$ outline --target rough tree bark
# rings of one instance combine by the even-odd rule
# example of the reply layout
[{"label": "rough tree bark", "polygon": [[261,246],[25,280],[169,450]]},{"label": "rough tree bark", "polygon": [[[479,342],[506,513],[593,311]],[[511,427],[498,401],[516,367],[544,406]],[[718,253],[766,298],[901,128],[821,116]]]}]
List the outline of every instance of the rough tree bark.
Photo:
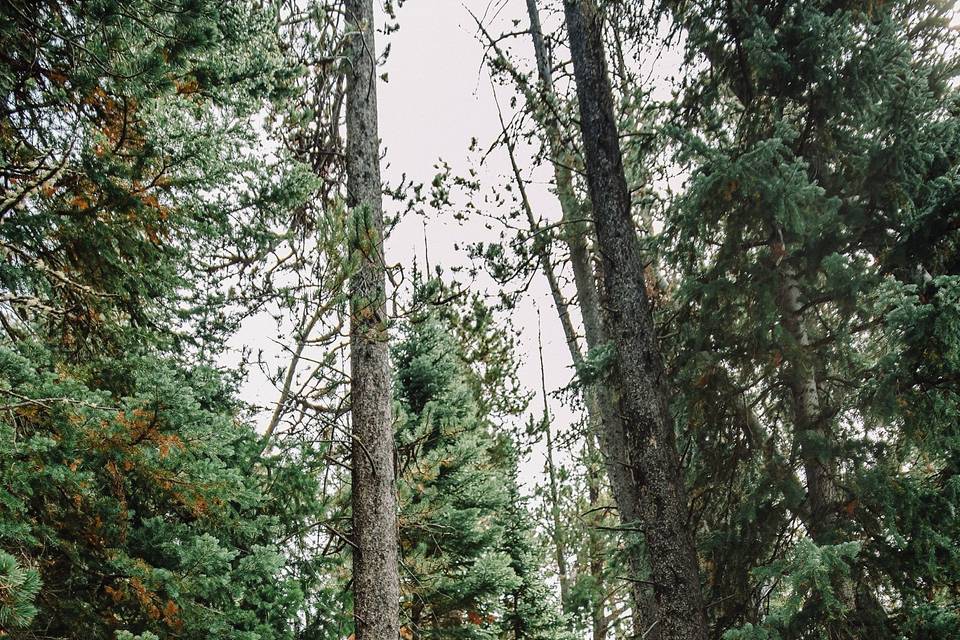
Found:
[{"label": "rough tree bark", "polygon": [[[624,428],[610,382],[606,385],[592,385],[586,389],[584,398],[590,429],[600,437],[601,449],[614,499],[617,505],[621,521],[625,526],[630,567],[635,633],[641,633],[652,624],[651,593],[637,577],[643,575],[646,563],[640,546],[629,532],[638,519],[636,485],[630,480],[628,464],[624,458],[625,444]],[[607,341],[602,324],[598,289],[592,266],[593,260],[588,238],[592,232],[588,219],[589,213],[576,195],[571,168],[574,157],[567,151],[556,118],[548,111],[541,120],[547,134],[548,148],[564,224],[561,237],[568,249],[578,304],[583,322],[584,336],[588,351],[601,346]],[[548,59],[536,0],[526,1],[540,84],[540,101],[549,106],[555,102],[552,71]],[[563,298],[548,262],[542,259],[555,300]],[[572,360],[578,368],[584,359],[575,341],[568,337]],[[569,314],[558,303],[558,310],[568,335]],[[652,640],[654,632],[646,639]]]},{"label": "rough tree bark", "polygon": [[350,280],[350,329],[351,351],[353,564],[355,637],[359,640],[396,640],[399,632],[399,595],[394,445],[383,244],[382,188],[380,179],[376,79],[376,54],[372,0],[345,0],[348,29],[348,77],[346,101],[347,141],[347,202],[353,212],[350,253],[355,271]]},{"label": "rough tree bark", "polygon": [[564,5],[577,88],[586,172],[604,284],[601,293],[605,309],[604,324],[615,351],[614,376],[619,382],[617,403],[624,427],[626,457],[633,482],[638,486],[637,513],[647,543],[656,609],[650,628],[640,634],[655,634],[664,640],[706,640],[707,628],[700,586],[697,555],[686,520],[686,500],[680,478],[674,432],[667,405],[667,387],[645,284],[643,255],[631,215],[631,204],[622,162],[609,80],[607,75],[598,14],[592,0],[565,0]]}]

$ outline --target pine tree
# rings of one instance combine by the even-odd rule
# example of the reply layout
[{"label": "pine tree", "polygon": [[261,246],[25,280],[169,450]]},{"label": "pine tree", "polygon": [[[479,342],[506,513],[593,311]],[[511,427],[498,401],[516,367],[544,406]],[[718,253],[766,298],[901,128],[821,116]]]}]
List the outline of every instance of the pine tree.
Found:
[{"label": "pine tree", "polygon": [[[512,259],[497,244],[471,249],[475,255],[482,256],[495,278],[521,279],[536,267],[545,277],[577,376],[575,384],[582,394],[589,427],[586,438],[596,438],[622,524],[621,530],[633,580],[630,584],[635,626],[641,632],[649,627],[652,608],[652,595],[644,580],[635,578],[646,574],[648,565],[637,526],[638,487],[625,471],[630,467],[624,457],[626,434],[615,400],[617,380],[607,376],[600,385],[597,373],[603,371],[609,354],[607,335],[601,321],[600,286],[596,272],[596,239],[592,224],[589,199],[577,175],[583,171],[582,153],[576,131],[576,96],[554,79],[554,68],[564,64],[555,59],[563,35],[544,33],[537,0],[526,0],[535,65],[534,79],[524,73],[500,38],[494,38],[478,21],[483,37],[490,48],[489,65],[493,80],[511,84],[532,124],[532,131],[519,127],[516,119],[507,126],[501,113],[502,139],[513,169],[514,182],[505,189],[515,194],[520,211],[504,215],[507,228],[515,226],[509,220],[520,215],[527,219],[528,229],[509,239]],[[539,218],[528,196],[525,177],[519,163],[517,143],[541,139],[542,147],[533,159],[549,165],[553,174],[553,188],[561,214],[559,222]],[[628,127],[639,117],[633,112],[642,110],[643,87],[637,87],[624,66],[618,64],[619,87],[630,87],[618,96],[616,116]],[[646,157],[628,148],[625,157],[640,156],[625,169],[630,177],[642,172]],[[595,611],[595,630],[603,630],[603,613]],[[566,278],[572,280],[572,292],[565,291]],[[578,311],[582,327],[576,326]],[[618,44],[615,36],[611,48]]]},{"label": "pine tree", "polygon": [[372,0],[347,0],[345,6],[349,55],[346,96],[346,125],[347,205],[351,207],[352,223],[349,251],[355,271],[350,276],[350,393],[352,428],[351,472],[353,576],[355,632],[358,640],[395,640],[399,631],[398,613],[397,516],[389,344],[384,255],[384,228],[377,114],[377,65],[373,5]]},{"label": "pine tree", "polygon": [[92,639],[137,636],[160,638],[286,638],[301,597],[297,583],[287,579],[278,544],[301,515],[264,491],[263,477],[248,473],[259,440],[228,388],[237,377],[210,367],[236,317],[215,282],[235,276],[241,254],[254,255],[275,243],[275,213],[303,196],[308,183],[287,182],[299,169],[253,155],[252,114],[268,106],[293,71],[285,66],[271,35],[271,14],[252,3],[175,2],[13,3],[0,7],[0,27],[5,45],[0,73],[2,180],[0,389],[4,408],[0,425],[0,549],[17,563],[8,573],[13,591],[4,594],[3,633]]},{"label": "pine tree", "polygon": [[0,629],[9,630],[15,630],[28,627],[38,612],[34,602],[41,585],[39,574],[36,570],[23,567],[16,558],[5,552],[0,551],[0,610]]},{"label": "pine tree", "polygon": [[509,439],[501,437],[497,445],[497,456],[506,470],[507,504],[502,516],[504,522],[503,549],[509,555],[511,568],[518,579],[517,584],[503,596],[503,612],[500,624],[500,638],[512,640],[564,640],[575,636],[569,629],[568,621],[561,616],[556,598],[548,584],[542,578],[541,569],[544,565],[543,553],[532,534],[536,527],[529,513],[526,501],[520,492],[516,478],[518,461],[516,447]]}]

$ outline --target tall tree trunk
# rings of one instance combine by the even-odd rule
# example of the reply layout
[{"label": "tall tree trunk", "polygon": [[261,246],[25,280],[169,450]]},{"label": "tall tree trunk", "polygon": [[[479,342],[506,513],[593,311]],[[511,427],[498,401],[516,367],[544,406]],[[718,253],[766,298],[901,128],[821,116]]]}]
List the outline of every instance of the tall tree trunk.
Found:
[{"label": "tall tree trunk", "polygon": [[631,203],[623,169],[611,91],[605,64],[598,13],[592,0],[565,0],[564,6],[576,81],[587,178],[599,253],[602,259],[604,322],[615,351],[613,378],[619,381],[618,406],[624,423],[625,450],[632,481],[638,485],[637,511],[647,544],[656,609],[650,628],[639,632],[668,640],[705,640],[708,632],[701,592],[696,551],[686,518],[686,501],[679,473],[679,463],[672,424],[667,405],[667,388],[644,278],[644,261],[631,214]]},{"label": "tall tree trunk", "polygon": [[[625,434],[611,382],[606,385],[592,385],[584,391],[589,427],[599,438],[613,497],[617,505],[628,549],[627,555],[630,567],[635,633],[641,633],[652,624],[652,595],[636,577],[643,575],[646,564],[642,546],[632,531],[639,516],[636,507],[639,503],[636,487],[629,475],[629,466],[623,456],[625,451]],[[588,238],[592,232],[588,219],[589,213],[576,195],[572,174],[573,156],[567,150],[554,114],[547,112],[541,122],[547,133],[548,147],[564,224],[561,236],[568,248],[587,349],[596,349],[606,342],[601,316],[599,295]],[[541,90],[540,100],[547,106],[555,102],[552,73],[545,46],[536,0],[526,0]],[[583,359],[576,343],[569,340],[574,366],[582,365]],[[547,273],[555,299],[562,298],[552,273]],[[563,321],[569,315],[558,307]]]},{"label": "tall tree trunk", "polygon": [[396,640],[399,632],[399,595],[394,443],[383,245],[382,187],[380,178],[376,80],[376,54],[372,0],[346,0],[349,59],[346,108],[347,132],[347,200],[354,217],[350,248],[355,271],[350,280],[351,397],[353,434],[352,445],[353,576],[355,633],[357,640]]}]

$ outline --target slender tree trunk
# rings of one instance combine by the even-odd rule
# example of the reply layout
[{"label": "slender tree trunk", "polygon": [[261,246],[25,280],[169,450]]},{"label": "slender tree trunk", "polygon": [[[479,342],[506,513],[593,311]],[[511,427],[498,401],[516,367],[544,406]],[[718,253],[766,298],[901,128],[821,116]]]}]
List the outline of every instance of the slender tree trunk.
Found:
[{"label": "slender tree trunk", "polygon": [[[780,270],[780,300],[781,322],[797,345],[796,356],[790,359],[790,384],[793,402],[795,431],[800,443],[800,450],[804,465],[810,509],[809,525],[812,538],[819,543],[827,543],[835,524],[835,510],[838,499],[837,487],[834,481],[834,465],[831,457],[818,450],[830,441],[831,436],[821,418],[821,410],[815,370],[807,360],[808,354],[804,353],[809,346],[810,340],[802,315],[802,302],[799,284],[791,267],[784,264]],[[819,440],[821,447],[815,446]]]},{"label": "slender tree trunk", "polygon": [[395,483],[394,442],[383,248],[383,225],[377,116],[376,57],[372,0],[346,0],[349,58],[347,93],[347,177],[348,205],[352,208],[354,219],[350,248],[355,270],[350,282],[350,302],[352,441],[353,577],[355,633],[357,640],[396,640],[399,632],[399,591],[397,545],[397,509]]},{"label": "slender tree trunk", "polygon": [[560,499],[557,474],[554,462],[552,431],[546,390],[542,340],[538,326],[538,340],[541,380],[541,388],[544,402],[542,423],[546,442],[546,459],[548,473],[551,517],[553,526],[553,539],[562,607],[565,612],[569,601],[568,593],[569,587],[565,541],[562,528],[561,517]]},{"label": "slender tree trunk", "polygon": [[604,320],[615,351],[613,378],[619,381],[618,407],[624,423],[625,449],[632,481],[639,486],[637,511],[648,549],[656,608],[650,629],[638,631],[667,640],[705,640],[708,632],[702,599],[696,550],[686,520],[686,500],[679,473],[679,464],[672,422],[667,405],[667,388],[644,278],[644,261],[631,214],[631,203],[623,169],[610,85],[604,58],[598,14],[592,0],[565,0],[564,5],[576,81],[588,187],[603,274],[602,302],[606,308]]},{"label": "slender tree trunk", "polygon": [[590,512],[588,538],[588,554],[589,570],[594,583],[595,597],[591,611],[592,640],[605,640],[607,633],[607,622],[605,614],[606,598],[602,595],[605,591],[604,557],[599,534],[598,524],[600,509],[600,484],[597,466],[598,454],[595,440],[596,434],[591,432],[586,434],[586,455],[588,498],[588,505]]},{"label": "slender tree trunk", "polygon": [[[838,508],[841,497],[840,488],[836,482],[837,464],[832,454],[825,450],[833,444],[833,435],[822,414],[816,372],[809,360],[810,337],[803,316],[803,301],[799,283],[792,265],[784,263],[780,265],[779,301],[781,322],[796,344],[795,354],[790,360],[789,379],[793,403],[795,436],[798,440],[806,478],[809,513],[807,525],[811,538],[818,544],[837,544]],[[850,577],[836,576],[833,582],[836,597],[850,609],[857,609],[855,587]],[[880,606],[868,596],[864,601],[866,606]]]},{"label": "slender tree trunk", "polygon": [[[590,429],[600,436],[601,449],[620,519],[624,526],[630,567],[635,633],[641,633],[652,624],[652,599],[649,591],[637,577],[643,575],[646,564],[642,546],[631,531],[638,519],[636,486],[629,477],[629,466],[623,456],[625,449],[624,428],[611,387],[617,383],[612,381],[605,385],[593,385],[585,390],[585,403]],[[565,149],[559,126],[552,113],[547,113],[541,122],[547,133],[548,147],[564,224],[562,238],[568,248],[578,303],[582,318],[587,349],[596,349],[606,342],[601,316],[599,295],[588,238],[592,232],[588,219],[590,214],[576,195],[571,168],[573,157]],[[541,101],[549,106],[555,99],[552,72],[547,55],[536,0],[526,0],[541,89]],[[573,365],[578,366],[584,361],[576,342],[569,340]],[[555,299],[563,299],[551,271],[548,276]],[[563,310],[558,306],[566,333],[573,333],[567,327],[569,316],[564,305]]]}]

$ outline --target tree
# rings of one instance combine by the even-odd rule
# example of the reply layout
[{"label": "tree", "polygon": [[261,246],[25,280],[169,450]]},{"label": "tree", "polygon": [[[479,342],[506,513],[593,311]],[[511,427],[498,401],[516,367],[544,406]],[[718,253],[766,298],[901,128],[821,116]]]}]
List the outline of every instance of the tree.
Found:
[{"label": "tree", "polygon": [[[590,201],[575,179],[583,164],[581,149],[577,146],[572,100],[556,87],[551,56],[558,44],[551,49],[541,25],[540,10],[535,0],[527,0],[526,5],[536,66],[535,80],[525,75],[501,44],[504,38],[494,38],[478,20],[478,26],[491,51],[489,64],[493,78],[507,78],[524,103],[524,113],[529,115],[535,132],[511,131],[521,127],[505,123],[501,113],[502,139],[512,165],[514,182],[507,190],[515,187],[522,216],[526,218],[528,229],[509,240],[517,261],[506,269],[504,252],[479,247],[472,250],[484,258],[496,278],[505,273],[510,280],[526,276],[531,267],[538,268],[546,279],[577,375],[575,383],[582,395],[589,428],[585,436],[592,447],[597,440],[621,522],[630,574],[634,577],[630,585],[636,629],[648,628],[652,602],[647,584],[635,577],[645,575],[647,565],[642,538],[637,532],[637,486],[626,473],[624,426],[615,401],[617,381],[609,377],[599,385],[595,371],[602,368],[607,340],[601,317],[599,286],[596,275],[595,235],[590,219]],[[562,216],[558,222],[539,219],[531,204],[517,155],[515,136],[520,139],[540,138],[543,148],[535,159],[549,164],[553,174],[553,187]],[[642,110],[642,101],[625,92],[617,115],[628,124],[634,117],[633,110]],[[563,265],[570,265],[573,287],[565,287]],[[595,629],[604,629],[603,615],[596,610]],[[622,86],[630,86],[639,79],[623,77]],[[514,213],[509,213],[504,225],[512,229]],[[575,325],[578,311],[582,326]],[[642,96],[643,88],[634,90]]]},{"label": "tree", "polygon": [[[409,621],[405,628],[415,637],[507,637],[540,639],[564,637],[566,626],[554,598],[541,576],[542,557],[532,538],[534,527],[516,483],[517,458],[509,423],[524,405],[497,411],[482,399],[512,386],[513,356],[511,344],[502,342],[503,329],[491,323],[488,309],[478,300],[449,300],[441,307],[430,304],[447,289],[437,280],[422,283],[415,271],[412,310],[395,347],[397,403],[401,420],[397,435],[400,466],[402,584]],[[478,352],[471,345],[484,345]],[[483,362],[475,358],[482,351]]]},{"label": "tree", "polygon": [[346,97],[347,143],[347,205],[351,207],[350,252],[356,268],[350,279],[350,295],[352,454],[351,458],[353,578],[355,631],[358,640],[395,640],[399,632],[397,546],[397,517],[391,387],[383,244],[383,220],[377,125],[376,58],[372,0],[348,0],[345,5],[348,23],[349,66]]},{"label": "tree", "polygon": [[256,447],[257,436],[249,426],[234,422],[230,397],[213,371],[198,368],[188,373],[169,363],[145,356],[98,360],[81,369],[67,367],[38,345],[3,349],[1,372],[13,419],[5,422],[2,459],[4,547],[36,568],[42,584],[34,602],[38,613],[23,630],[61,637],[111,638],[120,631],[192,638],[243,638],[254,632],[265,638],[288,638],[288,621],[301,599],[296,584],[280,576],[285,563],[275,542],[283,535],[282,512],[261,490],[259,478],[245,475],[246,462]]},{"label": "tree", "polygon": [[680,477],[673,424],[668,407],[668,388],[644,277],[645,265],[631,214],[631,202],[624,174],[597,12],[591,1],[566,0],[564,6],[577,85],[586,172],[602,269],[605,324],[615,354],[611,375],[620,381],[619,407],[624,421],[626,457],[635,483],[639,483],[638,518],[650,555],[651,574],[656,608],[649,632],[664,638],[706,638],[707,629],[701,593],[696,549],[686,521],[685,490]]},{"label": "tree", "polygon": [[517,463],[516,446],[507,438],[501,438],[497,446],[504,465],[508,471],[506,484],[508,497],[506,509],[502,516],[505,524],[503,547],[510,558],[510,566],[518,579],[516,586],[503,596],[504,610],[500,624],[501,637],[513,640],[561,640],[575,636],[569,631],[569,624],[560,613],[550,588],[541,577],[541,569],[544,564],[542,551],[530,533],[536,529],[526,506],[526,501],[520,493],[516,477]]},{"label": "tree", "polygon": [[[726,476],[731,500],[715,511],[705,503],[695,507],[711,524],[708,583],[727,600],[715,612],[719,628],[744,625],[730,637],[891,637],[945,633],[956,625],[955,616],[937,614],[952,605],[945,574],[907,560],[920,547],[952,567],[954,555],[935,541],[955,528],[936,514],[954,499],[950,418],[956,410],[956,395],[944,385],[952,378],[953,343],[925,332],[955,325],[950,265],[955,260],[956,220],[949,203],[956,200],[956,34],[950,30],[950,3],[782,3],[768,5],[709,3],[695,7],[668,3],[687,34],[689,60],[703,66],[689,77],[679,110],[681,161],[692,161],[692,178],[668,225],[673,261],[684,271],[680,293],[676,366],[686,384],[682,406],[709,485]],[[932,377],[914,339],[920,333],[940,363]],[[924,596],[899,578],[902,572],[928,576]],[[738,453],[716,459],[709,451],[725,441]],[[772,580],[776,586],[771,603],[758,596]],[[912,510],[918,503],[929,504],[928,520]],[[750,538],[752,548],[728,543]],[[925,421],[920,439],[914,420]]]},{"label": "tree", "polygon": [[516,586],[517,578],[510,566],[509,557],[501,549],[504,532],[503,511],[509,507],[505,472],[491,445],[495,440],[480,417],[466,375],[460,350],[436,313],[426,311],[405,325],[405,334],[394,349],[397,372],[397,397],[403,419],[397,435],[400,464],[401,526],[401,548],[405,571],[404,592],[408,594],[409,628],[414,637],[491,637],[496,633],[501,595]]},{"label": "tree", "polygon": [[273,213],[305,195],[295,167],[251,153],[256,137],[243,123],[277,96],[290,73],[269,34],[270,15],[251,3],[98,3],[5,3],[0,13],[4,42],[0,128],[3,197],[0,374],[4,410],[0,424],[0,541],[4,571],[2,632],[17,637],[81,637],[286,638],[301,596],[297,584],[287,579],[279,542],[300,514],[267,496],[261,475],[246,473],[258,439],[228,388],[237,378],[211,366],[237,316],[213,281],[235,277],[230,255],[257,251],[273,242]]}]

